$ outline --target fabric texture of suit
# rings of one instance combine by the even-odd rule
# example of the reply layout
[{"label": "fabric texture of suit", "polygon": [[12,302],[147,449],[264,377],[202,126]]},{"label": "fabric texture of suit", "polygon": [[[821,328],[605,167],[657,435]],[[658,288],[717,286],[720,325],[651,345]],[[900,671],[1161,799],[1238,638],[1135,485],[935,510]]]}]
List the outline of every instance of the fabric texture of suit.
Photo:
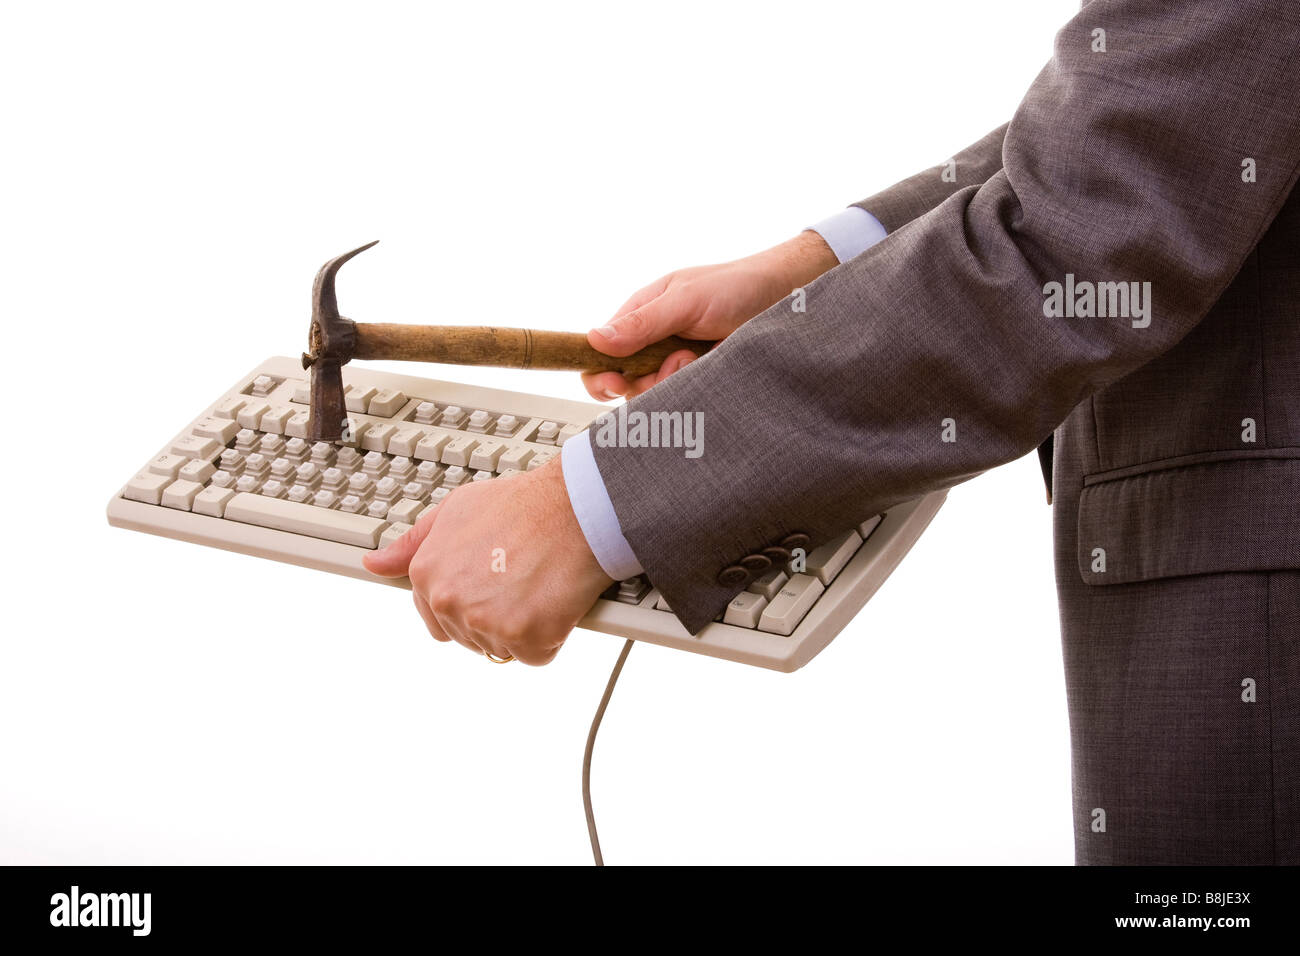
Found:
[{"label": "fabric texture of suit", "polygon": [[[674,449],[593,447],[624,534],[651,578],[689,630],[706,625],[745,584],[732,570],[744,556],[800,533],[816,545],[862,519],[1029,453],[1055,432],[1053,476],[1056,561],[1074,760],[1076,856],[1083,863],[1300,863],[1300,664],[1300,206],[1291,196],[1300,163],[1300,9],[1290,0],[1094,0],[1058,34],[1052,58],[1008,124],[956,156],[956,183],[930,169],[860,204],[890,228],[890,237],[809,285],[803,313],[786,300],[744,325],[719,348],[630,403],[633,411],[704,412],[708,443],[695,460]],[[1045,289],[1070,275],[1084,282],[1150,282],[1151,318],[1045,316]],[[957,441],[941,441],[943,420],[956,421]]]}]

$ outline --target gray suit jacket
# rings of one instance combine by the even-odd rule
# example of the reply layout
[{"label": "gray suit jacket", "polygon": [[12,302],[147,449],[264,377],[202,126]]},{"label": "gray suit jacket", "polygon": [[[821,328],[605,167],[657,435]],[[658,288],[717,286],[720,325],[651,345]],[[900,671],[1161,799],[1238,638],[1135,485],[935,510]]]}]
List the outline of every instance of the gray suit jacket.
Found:
[{"label": "gray suit jacket", "polygon": [[[593,448],[624,533],[651,579],[692,633],[707,624],[746,583],[734,570],[745,557],[801,532],[819,542],[897,503],[964,480],[1034,450],[1057,429],[1058,556],[1074,584],[1092,588],[1176,575],[1300,567],[1300,521],[1295,504],[1300,474],[1300,202],[1289,200],[1300,163],[1300,8],[1291,0],[1096,0],[1058,33],[1055,52],[1008,124],[957,156],[957,183],[944,182],[940,166],[861,203],[890,229],[890,237],[809,285],[804,313],[785,300],[746,324],[714,351],[630,404],[637,411],[704,412],[705,454],[689,459],[678,449]],[[1151,318],[1045,315],[1052,282],[1068,290],[1107,282],[1150,283]],[[945,418],[956,421],[957,441],[940,440]]]}]

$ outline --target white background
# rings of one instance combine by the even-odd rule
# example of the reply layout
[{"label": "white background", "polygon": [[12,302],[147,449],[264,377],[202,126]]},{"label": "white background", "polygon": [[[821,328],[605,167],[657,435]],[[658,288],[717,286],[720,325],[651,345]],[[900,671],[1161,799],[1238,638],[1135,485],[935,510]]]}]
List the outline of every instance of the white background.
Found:
[{"label": "white background", "polygon": [[[107,499],[176,431],[261,359],[304,348],[311,279],[322,261],[374,237],[384,242],[345,268],[338,293],[345,314],[362,321],[518,324],[580,331],[600,323],[635,289],[669,269],[748,254],[951,154],[1008,118],[1076,6],[1073,0],[793,3],[659,3],[625,4],[29,4],[7,8],[0,45],[6,388],[10,434],[2,476],[8,551],[0,657],[0,863],[398,862],[584,864],[589,858],[578,784],[585,731],[621,642],[578,631],[551,667],[498,666],[427,637],[404,592],[107,527]],[[595,804],[609,863],[1071,863],[1068,735],[1051,559],[1050,520],[1034,455],[959,487],[911,555],[857,619],[805,670],[786,676],[645,645],[634,648],[596,747]],[[392,366],[394,370],[573,398],[587,397],[567,374]]]}]

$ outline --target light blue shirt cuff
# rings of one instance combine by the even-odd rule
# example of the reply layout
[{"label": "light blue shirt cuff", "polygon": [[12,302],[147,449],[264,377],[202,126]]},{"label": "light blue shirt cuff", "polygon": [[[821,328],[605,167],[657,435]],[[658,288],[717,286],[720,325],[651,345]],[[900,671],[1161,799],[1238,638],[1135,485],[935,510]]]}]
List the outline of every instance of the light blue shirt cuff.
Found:
[{"label": "light blue shirt cuff", "polygon": [[851,206],[807,228],[818,233],[832,250],[839,262],[843,263],[857,256],[887,236],[884,226],[870,213],[858,206]]},{"label": "light blue shirt cuff", "polygon": [[571,506],[593,555],[607,575],[618,582],[642,573],[643,569],[622,532],[614,508],[594,459],[588,431],[584,431],[567,440],[561,448],[562,470]]}]

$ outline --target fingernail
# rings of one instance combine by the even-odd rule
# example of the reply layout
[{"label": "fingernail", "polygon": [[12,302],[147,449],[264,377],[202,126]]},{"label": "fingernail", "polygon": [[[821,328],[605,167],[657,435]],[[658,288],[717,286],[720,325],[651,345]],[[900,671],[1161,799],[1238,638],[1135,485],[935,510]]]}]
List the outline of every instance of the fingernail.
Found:
[{"label": "fingernail", "polygon": [[617,329],[612,325],[607,325],[596,329],[595,332],[605,338],[612,339],[617,336]]},{"label": "fingernail", "polygon": [[604,389],[603,394],[604,398],[608,400],[612,400],[620,397],[620,394],[609,389]]}]

